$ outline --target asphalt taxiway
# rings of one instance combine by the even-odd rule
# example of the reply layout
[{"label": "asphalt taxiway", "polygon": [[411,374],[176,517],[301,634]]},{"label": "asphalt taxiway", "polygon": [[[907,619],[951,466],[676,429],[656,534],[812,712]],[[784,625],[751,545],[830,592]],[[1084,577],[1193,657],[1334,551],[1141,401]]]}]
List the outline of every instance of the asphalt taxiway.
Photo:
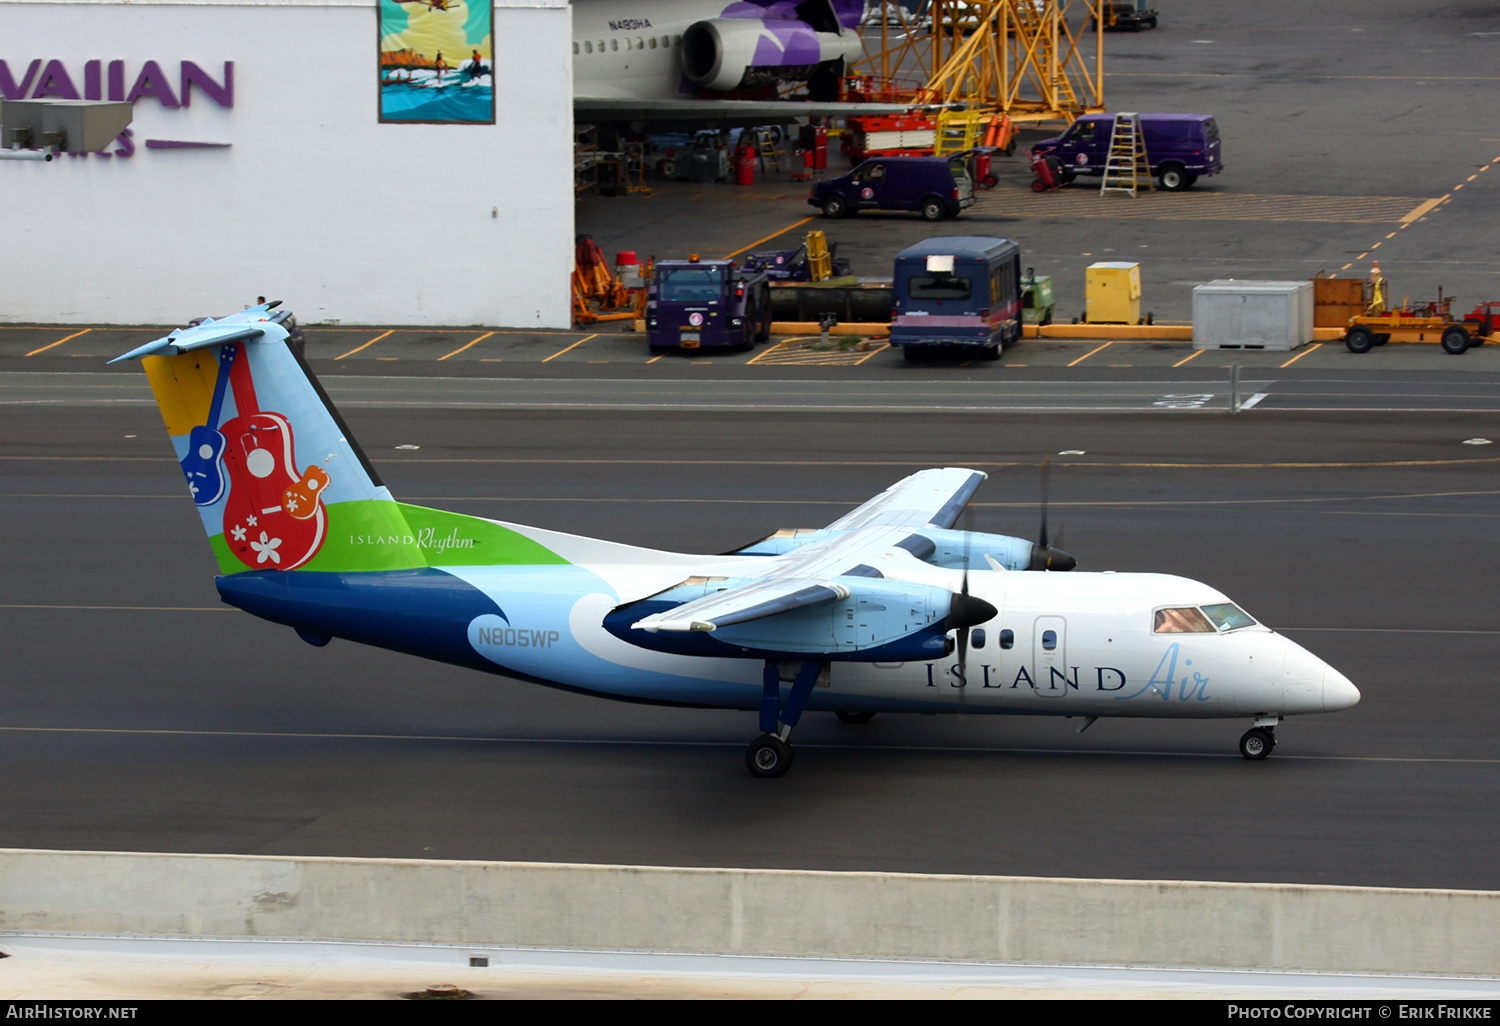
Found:
[{"label": "asphalt taxiway", "polygon": [[1207,580],[1344,671],[1365,694],[1354,711],[1284,723],[1274,757],[1245,763],[1233,746],[1247,723],[1100,722],[1081,736],[1070,719],[884,716],[861,728],[810,716],[794,735],[801,754],[793,774],[774,782],[749,778],[740,753],[755,730],[749,714],[662,709],[607,702],[339,643],[322,649],[217,603],[207,546],[151,405],[65,401],[0,405],[1,524],[8,566],[0,591],[6,702],[0,807],[10,845],[21,847],[462,858],[1494,888],[1500,885],[1500,829],[1489,812],[1500,776],[1500,701],[1491,685],[1500,639],[1491,615],[1500,455],[1466,441],[1494,433],[1494,415],[1278,412],[1025,415],[980,411],[894,416],[855,409],[789,412],[413,406],[394,401],[349,405],[346,417],[398,498],[662,548],[722,552],[781,527],[822,525],[915,468],[967,464],[992,473],[977,499],[975,529],[1031,535],[1037,528],[1037,462],[1054,455],[1052,524],[1087,569],[1157,569]]}]

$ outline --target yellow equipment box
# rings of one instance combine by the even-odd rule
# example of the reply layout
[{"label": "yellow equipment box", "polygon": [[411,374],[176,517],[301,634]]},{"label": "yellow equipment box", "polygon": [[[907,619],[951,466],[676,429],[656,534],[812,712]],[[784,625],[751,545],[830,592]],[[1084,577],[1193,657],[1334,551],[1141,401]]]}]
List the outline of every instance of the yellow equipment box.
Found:
[{"label": "yellow equipment box", "polygon": [[1141,291],[1139,262],[1098,262],[1088,266],[1086,276],[1086,305],[1085,320],[1089,323],[1141,324]]}]

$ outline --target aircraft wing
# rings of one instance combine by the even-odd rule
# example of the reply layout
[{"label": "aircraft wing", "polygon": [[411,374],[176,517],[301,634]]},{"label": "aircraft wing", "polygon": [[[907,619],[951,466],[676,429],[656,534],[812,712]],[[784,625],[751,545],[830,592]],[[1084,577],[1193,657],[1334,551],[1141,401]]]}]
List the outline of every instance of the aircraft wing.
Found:
[{"label": "aircraft wing", "polygon": [[848,589],[835,583],[802,578],[774,577],[737,585],[637,621],[631,628],[652,631],[712,631],[724,626],[740,623],[839,598],[846,598],[850,593]]},{"label": "aircraft wing", "polygon": [[[860,585],[846,578],[883,578],[879,565],[900,548],[899,558],[923,558],[934,550],[934,542],[913,532],[926,527],[950,528],[987,474],[963,468],[928,469],[907,477],[832,524],[828,530],[839,532],[767,561],[764,568],[740,578],[725,578],[726,585],[633,621],[631,630],[681,632],[708,632],[826,602],[847,599]],[[681,589],[714,586],[712,581],[697,577],[658,597],[687,596]]]},{"label": "aircraft wing", "polygon": [[668,123],[680,129],[687,122],[699,127],[744,127],[777,123],[786,124],[813,116],[886,115],[902,115],[913,109],[912,104],[775,101],[758,101],[574,97],[575,121],[580,123],[623,122]]},{"label": "aircraft wing", "polygon": [[964,468],[943,468],[925,470],[909,476],[829,525],[827,530],[853,530],[876,526],[897,526],[915,530],[924,527],[951,528],[987,474]]},{"label": "aircraft wing", "polygon": [[902,548],[913,554],[932,551],[931,541],[913,538],[906,526],[872,526],[867,529],[840,534],[807,545],[769,562],[763,571],[732,580],[729,586],[637,620],[631,628],[649,631],[707,631],[849,596],[852,589],[834,578],[883,576],[873,565],[893,549]]}]

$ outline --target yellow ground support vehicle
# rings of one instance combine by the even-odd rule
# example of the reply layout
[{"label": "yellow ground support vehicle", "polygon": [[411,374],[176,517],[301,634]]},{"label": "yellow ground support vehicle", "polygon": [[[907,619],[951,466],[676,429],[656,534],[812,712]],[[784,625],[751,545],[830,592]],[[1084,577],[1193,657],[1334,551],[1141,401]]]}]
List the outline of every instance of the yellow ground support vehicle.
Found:
[{"label": "yellow ground support vehicle", "polygon": [[1462,354],[1472,345],[1483,343],[1483,335],[1452,315],[1453,297],[1444,297],[1440,287],[1437,302],[1412,304],[1407,297],[1399,308],[1390,308],[1386,298],[1387,281],[1383,278],[1375,278],[1370,303],[1364,313],[1349,319],[1344,338],[1347,348],[1353,353],[1364,353],[1389,341],[1408,342],[1439,342],[1447,353],[1455,355]]}]

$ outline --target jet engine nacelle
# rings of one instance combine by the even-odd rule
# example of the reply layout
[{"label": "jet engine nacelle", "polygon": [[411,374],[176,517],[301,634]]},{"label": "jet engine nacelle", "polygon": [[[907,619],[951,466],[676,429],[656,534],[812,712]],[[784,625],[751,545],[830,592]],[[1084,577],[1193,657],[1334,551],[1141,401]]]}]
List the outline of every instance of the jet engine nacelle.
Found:
[{"label": "jet engine nacelle", "polygon": [[842,59],[857,59],[862,49],[855,33],[820,32],[803,22],[790,19],[751,19],[713,18],[693,23],[683,32],[682,55],[684,70],[690,80],[704,88],[721,91],[785,81],[805,81],[823,64]]}]

